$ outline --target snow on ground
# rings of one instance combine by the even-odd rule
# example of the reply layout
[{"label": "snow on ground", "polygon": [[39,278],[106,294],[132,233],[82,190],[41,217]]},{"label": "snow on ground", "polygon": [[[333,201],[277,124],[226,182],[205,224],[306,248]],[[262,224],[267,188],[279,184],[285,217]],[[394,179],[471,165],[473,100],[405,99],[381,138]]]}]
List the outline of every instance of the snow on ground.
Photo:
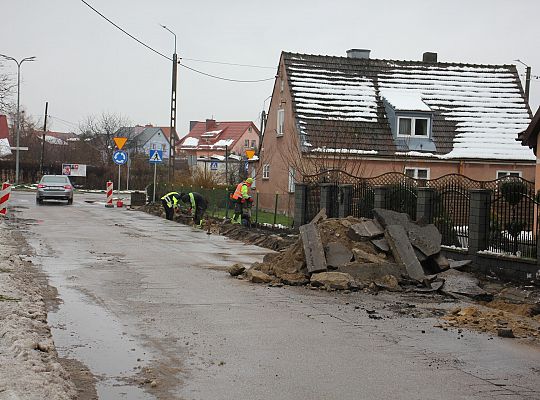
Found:
[{"label": "snow on ground", "polygon": [[21,238],[19,232],[11,229],[4,221],[0,220],[0,292],[0,399],[21,400],[50,400],[77,399],[77,391],[68,374],[58,361],[58,357],[47,322],[47,312],[42,292],[45,288],[45,283],[39,279],[39,273],[30,263],[21,259],[20,254]]}]

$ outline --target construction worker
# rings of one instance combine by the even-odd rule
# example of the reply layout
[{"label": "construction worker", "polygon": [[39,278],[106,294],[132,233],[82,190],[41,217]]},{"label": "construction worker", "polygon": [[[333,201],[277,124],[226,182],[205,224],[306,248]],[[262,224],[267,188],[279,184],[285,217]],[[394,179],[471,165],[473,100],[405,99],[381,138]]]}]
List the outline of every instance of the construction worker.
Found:
[{"label": "construction worker", "polygon": [[247,178],[246,180],[238,184],[234,193],[231,197],[235,203],[235,207],[234,214],[231,220],[232,224],[240,224],[241,222],[244,207],[246,206],[248,202],[252,201],[249,191],[253,182],[253,178]]},{"label": "construction worker", "polygon": [[203,224],[203,217],[208,205],[207,200],[200,194],[196,192],[191,192],[182,194],[180,198],[186,204],[190,205],[189,211],[193,212],[193,220],[195,225],[200,228]]},{"label": "construction worker", "polygon": [[177,209],[181,194],[177,192],[173,191],[174,192],[170,192],[165,195],[161,197],[162,204],[165,211],[167,221],[168,220],[173,220],[174,213],[175,209]]}]

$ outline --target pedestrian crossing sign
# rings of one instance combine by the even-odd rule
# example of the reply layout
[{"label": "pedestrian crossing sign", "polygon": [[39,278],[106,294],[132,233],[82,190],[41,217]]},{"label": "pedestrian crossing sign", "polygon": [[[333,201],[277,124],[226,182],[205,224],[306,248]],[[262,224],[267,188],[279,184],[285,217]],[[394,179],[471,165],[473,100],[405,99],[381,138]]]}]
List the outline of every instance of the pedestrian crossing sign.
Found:
[{"label": "pedestrian crossing sign", "polygon": [[163,160],[163,151],[161,150],[150,150],[149,156],[150,156],[149,162],[152,163],[161,163]]}]

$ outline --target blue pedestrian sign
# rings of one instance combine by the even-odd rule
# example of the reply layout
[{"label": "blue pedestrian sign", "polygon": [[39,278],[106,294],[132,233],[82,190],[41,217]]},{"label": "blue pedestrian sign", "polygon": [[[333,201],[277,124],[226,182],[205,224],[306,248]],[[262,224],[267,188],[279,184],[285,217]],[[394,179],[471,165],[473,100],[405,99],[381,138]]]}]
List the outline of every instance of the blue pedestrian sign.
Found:
[{"label": "blue pedestrian sign", "polygon": [[218,162],[213,161],[213,162],[210,163],[210,170],[214,171],[217,170],[218,170]]},{"label": "blue pedestrian sign", "polygon": [[113,161],[118,165],[122,165],[126,163],[128,159],[128,153],[122,150],[115,150],[113,154]]},{"label": "blue pedestrian sign", "polygon": [[150,155],[149,162],[151,163],[155,163],[153,164],[160,163],[163,161],[163,152],[164,151],[160,150],[151,149],[149,152],[149,157]]}]

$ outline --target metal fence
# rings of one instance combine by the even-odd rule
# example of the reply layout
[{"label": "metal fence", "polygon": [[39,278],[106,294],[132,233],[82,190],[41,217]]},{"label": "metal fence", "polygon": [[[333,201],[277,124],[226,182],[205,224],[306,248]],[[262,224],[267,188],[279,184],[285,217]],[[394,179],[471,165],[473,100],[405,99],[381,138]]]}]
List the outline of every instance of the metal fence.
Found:
[{"label": "metal fence", "polygon": [[[389,173],[371,178],[355,177],[343,171],[333,170],[303,177],[307,192],[306,204],[308,221],[320,210],[321,186],[330,187],[331,193],[342,193],[342,185],[350,185],[351,200],[349,216],[373,218],[373,208],[377,206],[408,214],[412,220],[416,220],[419,188],[427,188],[432,196],[430,200],[430,221],[423,221],[435,224],[441,233],[443,245],[466,249],[469,244],[469,222],[471,203],[471,191],[481,189],[490,190],[490,202],[486,206],[489,210],[489,244],[486,251],[501,254],[509,254],[529,258],[536,258],[536,240],[540,232],[538,224],[540,208],[534,192],[534,183],[517,177],[505,177],[490,181],[479,181],[457,174],[451,174],[432,180],[418,180],[400,173]],[[327,210],[329,217],[337,217],[338,213],[334,206],[339,204],[340,198],[330,201],[331,210]]]}]

